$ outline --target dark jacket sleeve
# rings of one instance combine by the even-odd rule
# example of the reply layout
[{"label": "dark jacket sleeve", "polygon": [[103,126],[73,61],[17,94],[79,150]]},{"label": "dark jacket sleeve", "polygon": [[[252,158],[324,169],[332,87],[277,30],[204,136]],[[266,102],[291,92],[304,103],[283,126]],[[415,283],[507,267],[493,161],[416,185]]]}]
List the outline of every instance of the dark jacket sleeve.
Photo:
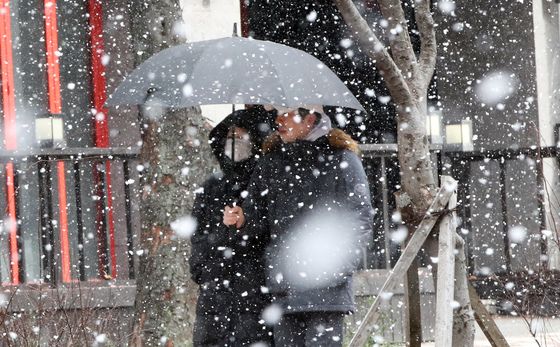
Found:
[{"label": "dark jacket sleeve", "polygon": [[372,206],[368,180],[360,160],[353,152],[348,151],[344,151],[342,158],[341,172],[342,178],[340,183],[341,187],[339,194],[341,193],[342,207],[350,213],[354,220],[352,224],[355,238],[355,247],[358,252],[355,252],[356,256],[352,257],[352,263],[349,270],[354,271],[358,268],[361,258],[360,254],[365,251],[372,240],[373,234],[372,235],[374,211]]}]

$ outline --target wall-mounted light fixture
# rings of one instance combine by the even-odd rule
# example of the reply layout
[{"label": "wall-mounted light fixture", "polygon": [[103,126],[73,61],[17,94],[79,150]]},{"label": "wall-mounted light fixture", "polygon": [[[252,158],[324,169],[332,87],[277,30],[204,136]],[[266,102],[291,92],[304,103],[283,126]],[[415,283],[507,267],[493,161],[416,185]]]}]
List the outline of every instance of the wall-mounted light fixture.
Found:
[{"label": "wall-mounted light fixture", "polygon": [[35,138],[40,147],[45,148],[58,148],[65,147],[64,129],[63,120],[61,117],[49,116],[51,117],[43,117],[35,119]]},{"label": "wall-mounted light fixture", "polygon": [[460,122],[462,123],[453,124],[449,124],[445,126],[445,147],[448,149],[452,149],[464,151],[474,151],[473,139],[472,120],[467,119]]},{"label": "wall-mounted light fixture", "polygon": [[442,126],[442,114],[441,110],[430,109],[426,118],[426,133],[431,144],[442,144],[442,136],[441,132]]}]

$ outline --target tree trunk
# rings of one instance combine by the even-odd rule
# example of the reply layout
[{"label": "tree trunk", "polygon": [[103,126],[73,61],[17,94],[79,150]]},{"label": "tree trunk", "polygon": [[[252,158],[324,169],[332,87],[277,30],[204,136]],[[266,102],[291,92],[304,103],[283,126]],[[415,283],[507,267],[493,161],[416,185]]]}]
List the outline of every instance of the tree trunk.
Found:
[{"label": "tree trunk", "polygon": [[[424,120],[427,113],[427,105],[411,106],[397,105],[398,119],[398,154],[401,173],[401,191],[397,193],[397,206],[401,213],[403,222],[410,231],[415,230],[433,201],[435,190],[435,184],[433,175],[431,157],[429,153],[429,145],[426,134]],[[407,288],[405,292],[408,312],[408,323],[407,339],[409,347],[420,347],[422,342],[421,297],[418,274],[418,261],[416,260],[407,271],[406,277]]]},{"label": "tree trunk", "polygon": [[[190,254],[189,240],[176,237],[170,226],[172,222],[191,213],[194,200],[194,192],[210,172],[214,162],[208,142],[208,135],[199,108],[161,110],[153,109],[141,113],[142,134],[141,209],[142,226],[135,310],[135,322],[130,344],[134,346],[192,346],[192,330],[195,313],[197,286],[191,281],[187,261]],[[181,42],[177,28],[181,28],[181,10],[177,0],[142,0],[131,3],[132,32],[136,65],[160,50]]]},{"label": "tree trunk", "polygon": [[401,193],[398,199],[398,204],[403,210],[403,219],[406,224],[415,227],[426,212],[433,200],[436,186],[429,153],[429,145],[426,133],[427,97],[428,88],[434,71],[436,53],[435,31],[428,0],[415,1],[415,16],[422,40],[422,48],[418,58],[411,52],[411,45],[400,0],[379,0],[384,16],[391,24],[404,26],[402,33],[389,37],[391,48],[391,55],[358,11],[351,0],[334,0],[345,21],[349,26],[367,55],[375,62],[383,77],[397,110],[399,162],[401,170]]},{"label": "tree trunk", "polygon": [[[418,224],[428,211],[434,199],[436,184],[426,131],[427,101],[428,88],[434,71],[437,53],[436,40],[430,0],[414,0],[414,14],[421,41],[421,49],[418,55],[414,54],[408,33],[408,28],[400,0],[378,0],[383,17],[387,20],[391,29],[401,26],[402,30],[387,30],[390,49],[390,53],[359,13],[352,0],[333,0],[346,22],[352,30],[361,47],[376,64],[382,75],[397,110],[398,127],[397,131],[398,153],[401,175],[401,189],[396,196],[397,207],[401,212],[403,221],[409,230],[415,230]],[[454,310],[455,326],[464,328],[456,331],[459,335],[453,339],[461,342],[453,345],[470,346],[474,337],[468,293],[464,288],[466,281],[466,266],[463,258],[458,260],[458,267],[456,271],[456,299],[461,305],[458,310]],[[418,271],[414,266],[409,269],[408,278],[414,283]],[[418,335],[412,337],[411,345],[420,346]],[[411,295],[420,295],[415,288]],[[418,312],[417,308],[412,308],[411,312]],[[420,317],[409,318],[420,321]],[[414,300],[408,300],[411,306]],[[435,240],[427,240],[428,244]]]},{"label": "tree trunk", "polygon": [[429,150],[429,144],[425,126],[425,121],[427,114],[427,105],[425,100],[414,104],[397,104],[398,126],[397,140],[398,144],[398,155],[401,174],[401,190],[398,200],[404,222],[410,230],[415,230],[419,221],[425,214],[433,201],[436,188],[432,161]]}]

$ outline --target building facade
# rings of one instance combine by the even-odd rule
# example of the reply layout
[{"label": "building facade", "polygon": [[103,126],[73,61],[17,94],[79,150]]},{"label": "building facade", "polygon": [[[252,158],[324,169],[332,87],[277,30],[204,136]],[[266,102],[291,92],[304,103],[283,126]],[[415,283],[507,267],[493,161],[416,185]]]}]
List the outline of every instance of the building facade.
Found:
[{"label": "building facade", "polygon": [[[97,1],[45,2],[3,2],[2,13],[2,85],[3,143],[2,160],[4,164],[2,192],[6,198],[1,200],[5,212],[1,244],[0,276],[3,284],[42,283],[71,283],[77,281],[92,281],[130,277],[128,240],[132,237],[131,224],[127,222],[128,214],[124,211],[130,208],[129,175],[134,175],[135,169],[128,166],[128,159],[134,156],[140,144],[137,115],[133,112],[108,110],[103,105],[110,90],[131,68],[131,52],[127,50],[126,17],[117,7],[103,8],[107,5]],[[123,2],[120,9],[125,10],[127,5]]]},{"label": "building facade", "polygon": [[[103,102],[119,82],[133,69],[134,54],[130,42],[130,6],[126,0],[12,1],[0,0],[1,136],[0,210],[4,211],[0,234],[0,280],[4,289],[20,287],[28,295],[15,298],[13,310],[34,308],[42,295],[38,288],[57,293],[59,289],[78,288],[89,295],[87,307],[128,308],[134,302],[137,233],[139,229],[137,156],[141,145],[137,108],[106,109]],[[558,268],[558,163],[555,148],[558,142],[560,45],[558,4],[553,1],[506,1],[494,3],[457,0],[453,10],[436,9],[440,58],[429,101],[441,126],[435,132],[445,135],[446,126],[471,125],[463,141],[470,146],[458,147],[447,138],[433,155],[439,159],[439,172],[453,175],[460,180],[462,231],[468,242],[470,272],[481,276],[510,271],[536,271],[545,267]],[[396,124],[387,91],[372,61],[355,45],[335,7],[328,2],[289,0],[182,0],[186,35],[190,41],[231,36],[234,23],[239,23],[239,34],[288,44],[312,53],[336,71],[366,108],[369,116],[359,118],[345,110],[346,121],[334,120],[364,145],[364,158],[377,210],[375,240],[364,260],[364,268],[389,268],[398,255],[398,242],[390,238],[397,226],[390,217],[394,210],[392,195],[400,183],[394,145]],[[382,22],[376,1],[356,0],[361,12],[379,30]],[[205,115],[215,123],[231,111],[231,106],[204,109]],[[81,308],[75,296],[69,295],[62,304],[53,299],[47,307]]]}]

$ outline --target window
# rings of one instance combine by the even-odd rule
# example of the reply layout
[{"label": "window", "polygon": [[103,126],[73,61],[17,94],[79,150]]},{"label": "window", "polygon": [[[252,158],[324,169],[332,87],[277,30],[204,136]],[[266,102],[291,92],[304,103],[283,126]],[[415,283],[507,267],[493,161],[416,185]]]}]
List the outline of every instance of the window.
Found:
[{"label": "window", "polygon": [[[9,52],[0,58],[11,65],[12,76],[2,74],[1,83],[10,87],[2,89],[2,114],[4,121],[0,134],[5,145],[0,155],[0,208],[5,212],[0,225],[0,277],[2,284],[39,283],[59,283],[81,281],[101,281],[109,279],[129,279],[134,277],[133,251],[134,233],[138,225],[132,202],[134,183],[138,181],[134,168],[135,152],[109,148],[108,127],[101,135],[99,122],[108,120],[95,115],[92,109],[102,107],[104,88],[103,64],[99,64],[103,52],[93,52],[91,45],[102,43],[102,36],[97,34],[95,43],[90,41],[92,26],[102,30],[102,12],[100,1],[92,8],[87,0],[58,1],[54,7],[42,1],[13,2],[16,7],[10,9],[12,16],[0,16],[2,31],[6,26],[12,29],[13,35],[1,35],[0,44]],[[45,131],[52,137],[52,141],[38,142],[38,134]]]}]

